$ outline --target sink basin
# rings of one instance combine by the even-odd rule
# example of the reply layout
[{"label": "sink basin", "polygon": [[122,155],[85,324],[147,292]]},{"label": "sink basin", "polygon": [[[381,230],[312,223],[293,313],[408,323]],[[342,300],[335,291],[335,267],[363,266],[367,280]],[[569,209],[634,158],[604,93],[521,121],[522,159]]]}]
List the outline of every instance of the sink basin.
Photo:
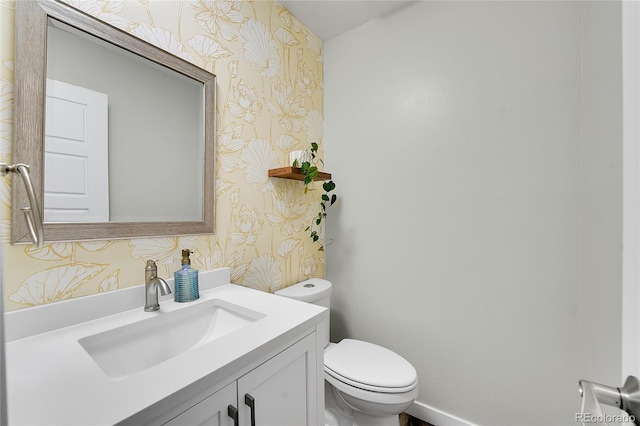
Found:
[{"label": "sink basin", "polygon": [[186,306],[168,313],[160,313],[159,315],[79,339],[78,342],[108,377],[116,379],[126,377],[139,372],[228,334],[262,318],[264,314],[218,299],[213,299],[196,305]]}]

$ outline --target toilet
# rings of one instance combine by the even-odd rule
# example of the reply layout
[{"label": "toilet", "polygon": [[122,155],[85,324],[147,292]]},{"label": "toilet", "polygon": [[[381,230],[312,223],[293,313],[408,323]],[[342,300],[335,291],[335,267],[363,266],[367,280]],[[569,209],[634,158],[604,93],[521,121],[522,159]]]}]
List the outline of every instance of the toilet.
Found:
[{"label": "toilet", "polygon": [[[347,338],[337,343],[329,343],[329,325],[327,320],[324,342],[325,420],[327,426],[399,426],[399,415],[413,403],[418,393],[418,381],[416,369],[405,359],[391,350],[372,343]],[[275,292],[277,295],[330,308],[331,284],[328,280],[313,278]]]}]

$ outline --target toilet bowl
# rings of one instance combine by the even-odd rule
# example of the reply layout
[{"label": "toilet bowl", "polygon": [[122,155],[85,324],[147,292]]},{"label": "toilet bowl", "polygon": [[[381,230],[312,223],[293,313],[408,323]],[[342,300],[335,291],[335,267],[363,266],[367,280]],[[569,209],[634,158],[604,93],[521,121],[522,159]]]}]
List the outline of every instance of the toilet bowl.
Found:
[{"label": "toilet bowl", "polygon": [[[387,348],[371,343],[353,339],[345,339],[337,343],[330,343],[328,334],[329,324],[325,324],[326,334],[324,338],[325,416],[327,425],[336,426],[386,426],[399,425],[399,414],[408,408],[418,395],[418,382],[416,370],[407,360]],[[331,290],[331,283],[323,279],[310,279],[276,292],[278,295],[320,305],[328,308]]]}]

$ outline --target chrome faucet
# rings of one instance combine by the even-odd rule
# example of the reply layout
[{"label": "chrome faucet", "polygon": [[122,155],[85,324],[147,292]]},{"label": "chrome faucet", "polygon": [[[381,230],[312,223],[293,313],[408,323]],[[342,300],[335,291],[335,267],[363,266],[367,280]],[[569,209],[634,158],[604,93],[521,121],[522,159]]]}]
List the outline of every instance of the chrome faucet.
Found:
[{"label": "chrome faucet", "polygon": [[148,260],[145,269],[145,305],[144,310],[147,312],[151,312],[159,310],[160,306],[158,302],[158,287],[162,295],[171,294],[171,290],[165,280],[157,276],[157,267],[154,260]]}]

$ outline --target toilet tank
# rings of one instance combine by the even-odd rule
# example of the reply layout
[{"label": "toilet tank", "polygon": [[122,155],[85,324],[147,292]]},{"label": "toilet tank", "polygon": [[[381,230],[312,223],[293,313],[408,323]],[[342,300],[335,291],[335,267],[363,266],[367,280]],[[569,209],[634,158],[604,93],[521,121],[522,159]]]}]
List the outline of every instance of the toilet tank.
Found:
[{"label": "toilet tank", "polygon": [[[331,282],[324,279],[317,278],[313,278],[298,283],[283,289],[275,292],[275,294],[281,296],[325,307],[330,309]],[[325,321],[325,327],[324,346],[326,347],[329,342],[329,331],[330,321],[327,317]]]}]

